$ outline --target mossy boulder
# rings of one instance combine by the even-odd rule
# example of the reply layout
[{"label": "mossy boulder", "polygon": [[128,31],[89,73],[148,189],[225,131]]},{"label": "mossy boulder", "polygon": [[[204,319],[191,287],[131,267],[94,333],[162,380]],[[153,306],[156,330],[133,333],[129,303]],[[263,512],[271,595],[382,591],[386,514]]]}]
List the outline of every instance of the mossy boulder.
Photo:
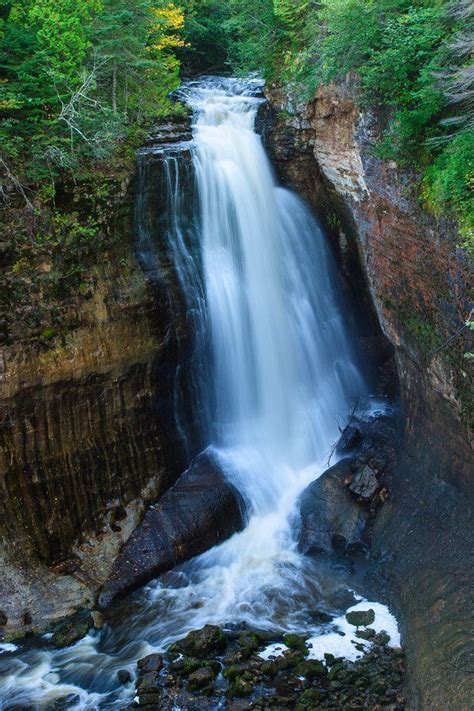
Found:
[{"label": "mossy boulder", "polygon": [[374,639],[377,643],[383,646],[387,645],[391,639],[389,634],[385,631],[383,630],[375,636]]},{"label": "mossy boulder", "polygon": [[362,626],[367,626],[372,624],[375,620],[375,613],[373,609],[369,608],[368,610],[361,610],[353,611],[346,613],[346,618],[347,622],[352,625],[357,627]]},{"label": "mossy boulder", "polygon": [[190,657],[203,658],[213,653],[218,654],[224,652],[227,645],[227,641],[223,633],[219,627],[208,624],[199,630],[192,631],[183,639],[178,641],[172,646],[171,651],[177,651]]},{"label": "mossy boulder", "polygon": [[327,676],[328,670],[322,662],[318,660],[305,660],[298,665],[295,669],[295,672],[298,676],[302,676],[310,680],[317,678],[323,678]]},{"label": "mossy boulder", "polygon": [[230,681],[231,681],[240,676],[241,676],[250,669],[250,665],[247,663],[243,663],[241,664],[234,664],[224,669],[223,676]]},{"label": "mossy boulder", "polygon": [[236,697],[243,697],[250,696],[253,692],[253,686],[251,682],[247,680],[242,677],[236,677],[232,682],[229,687],[227,691],[227,695],[231,698]]},{"label": "mossy boulder", "polygon": [[260,646],[259,641],[255,633],[251,632],[243,632],[238,639],[238,646],[243,650],[250,653],[257,650]]},{"label": "mossy boulder", "polygon": [[60,626],[54,633],[51,641],[53,645],[59,648],[64,648],[73,645],[86,635],[93,625],[93,621],[89,614],[87,616],[69,621]]},{"label": "mossy boulder", "polygon": [[374,638],[376,634],[374,629],[370,628],[365,628],[367,629],[357,630],[356,633],[356,637],[366,640],[370,640]]},{"label": "mossy boulder", "polygon": [[297,634],[293,633],[287,633],[283,635],[282,642],[288,647],[293,650],[299,651],[305,655],[309,654],[309,650],[306,644],[307,636]]},{"label": "mossy boulder", "polygon": [[188,689],[191,691],[199,691],[208,693],[212,693],[215,676],[214,670],[208,666],[206,666],[198,669],[190,674],[188,680]]},{"label": "mossy boulder", "polygon": [[299,696],[298,701],[298,706],[306,708],[310,708],[314,706],[318,706],[320,702],[327,696],[327,692],[313,689],[307,689]]}]

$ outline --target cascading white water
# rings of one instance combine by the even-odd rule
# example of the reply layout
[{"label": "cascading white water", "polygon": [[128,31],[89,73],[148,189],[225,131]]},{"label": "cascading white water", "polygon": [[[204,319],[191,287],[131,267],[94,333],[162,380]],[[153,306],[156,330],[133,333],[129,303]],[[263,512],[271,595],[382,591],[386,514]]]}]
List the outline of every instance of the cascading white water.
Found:
[{"label": "cascading white water", "polygon": [[[320,575],[314,562],[299,555],[295,540],[295,505],[303,488],[321,472],[354,400],[366,392],[351,346],[344,304],[332,260],[320,229],[301,199],[278,185],[254,125],[259,103],[260,82],[210,78],[185,85],[180,94],[194,110],[193,158],[199,202],[199,260],[189,247],[176,214],[170,229],[171,249],[181,283],[188,298],[200,344],[201,372],[200,395],[209,416],[202,437],[249,505],[249,521],[245,530],[148,587],[125,624],[90,635],[69,650],[31,650],[12,660],[3,688],[3,697],[20,704],[32,702],[47,707],[54,699],[73,694],[65,709],[123,708],[132,690],[117,685],[117,668],[134,670],[136,659],[156,648],[161,649],[203,623],[245,622],[260,627],[309,630],[308,614],[318,600],[331,607],[331,588],[338,582]],[[169,170],[170,192],[176,205],[180,187],[176,171]],[[349,595],[341,607],[348,606],[353,598]]]},{"label": "cascading white water", "polygon": [[302,201],[294,194],[278,186],[254,124],[261,99],[253,96],[260,83],[212,78],[184,88],[181,93],[194,110],[194,160],[200,205],[200,238],[211,350],[211,382],[203,383],[211,403],[212,423],[207,442],[240,461],[246,459],[246,466],[238,471],[236,484],[250,498],[254,512],[271,511],[288,489],[288,477],[323,458],[333,443],[350,403],[365,391],[350,344],[344,310],[336,286],[336,274],[322,232]]},{"label": "cascading white water", "polygon": [[[191,607],[197,608],[186,624],[188,629],[213,621],[217,623],[240,619],[260,626],[291,625],[304,616],[285,598],[290,588],[296,596],[315,584],[306,573],[307,562],[297,553],[292,514],[299,494],[320,472],[354,401],[364,395],[366,388],[351,347],[345,311],[333,262],[322,232],[304,203],[293,193],[279,186],[254,125],[262,99],[258,97],[262,82],[211,77],[186,84],[179,93],[194,110],[193,157],[199,201],[199,238],[205,306],[199,310],[201,325],[198,330],[209,340],[208,367],[200,385],[211,417],[203,437],[229,479],[236,485],[250,506],[248,528],[187,566],[192,584],[178,591],[157,585],[154,594],[157,600],[167,599],[180,614]],[[180,229],[172,228],[170,238],[179,242],[179,249],[171,245],[184,289],[192,306],[196,293],[196,273]]]}]

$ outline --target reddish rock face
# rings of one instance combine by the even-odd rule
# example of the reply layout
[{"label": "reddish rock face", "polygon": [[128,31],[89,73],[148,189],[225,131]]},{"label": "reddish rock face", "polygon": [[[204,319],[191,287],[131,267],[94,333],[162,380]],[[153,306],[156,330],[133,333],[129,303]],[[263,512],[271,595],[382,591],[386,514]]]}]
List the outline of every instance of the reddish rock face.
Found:
[{"label": "reddish rock face", "polygon": [[465,322],[470,313],[468,256],[457,247],[459,236],[454,225],[442,218],[436,219],[423,210],[416,194],[417,176],[407,174],[392,161],[384,161],[374,156],[374,149],[385,128],[386,116],[360,112],[354,97],[353,82],[320,87],[313,101],[307,104],[293,103],[279,92],[270,90],[270,97],[279,112],[271,147],[280,173],[299,190],[331,224],[344,262],[356,250],[384,333],[397,350],[405,352],[428,376],[429,386],[451,402],[458,411],[458,417],[465,422],[469,418],[470,398],[467,386],[468,364],[463,355],[469,348],[470,332],[466,329],[444,349],[444,344]]},{"label": "reddish rock face", "polygon": [[375,309],[382,330],[395,349],[404,423],[404,437],[390,486],[390,499],[378,514],[372,536],[372,582],[399,615],[407,654],[411,708],[441,711],[447,708],[469,708],[472,703],[472,675],[468,670],[473,648],[466,616],[472,612],[473,568],[469,561],[474,547],[472,517],[474,490],[472,481],[473,461],[466,424],[472,405],[469,363],[462,355],[473,348],[467,328],[454,337],[470,314],[468,258],[457,246],[458,236],[454,225],[424,212],[416,196],[416,177],[403,172],[395,163],[375,158],[373,149],[386,124],[385,116],[360,111],[355,100],[354,84],[349,77],[347,83],[320,88],[312,102],[299,104],[273,87],[268,93],[274,108],[274,130],[267,142],[281,177],[303,193],[325,221],[349,282],[360,269],[364,277],[352,291]]}]

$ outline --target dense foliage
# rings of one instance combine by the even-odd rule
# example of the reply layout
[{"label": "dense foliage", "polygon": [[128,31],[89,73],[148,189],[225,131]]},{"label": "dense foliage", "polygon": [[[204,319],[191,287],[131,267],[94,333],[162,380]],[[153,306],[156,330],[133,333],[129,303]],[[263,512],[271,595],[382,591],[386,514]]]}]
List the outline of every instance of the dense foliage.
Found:
[{"label": "dense foliage", "polygon": [[135,145],[146,122],[173,110],[167,94],[177,86],[180,62],[186,71],[263,71],[269,79],[291,84],[296,92],[311,97],[319,84],[342,78],[350,71],[358,78],[362,103],[386,107],[391,119],[377,151],[415,170],[420,177],[420,195],[433,212],[456,216],[464,236],[472,241],[474,164],[474,93],[472,59],[474,10],[470,0],[236,0],[32,0],[12,0],[0,6],[0,165],[5,193],[14,189],[27,195],[24,186],[53,184],[57,175],[92,169],[98,164],[110,166],[127,145]]},{"label": "dense foliage", "polygon": [[77,173],[93,164],[113,157],[118,143],[131,138],[150,116],[158,116],[170,110],[168,93],[178,85],[179,64],[173,50],[185,43],[180,34],[184,21],[183,11],[168,0],[13,0],[3,5],[0,20],[0,106],[2,117],[0,126],[1,164],[5,178],[4,195],[13,186],[20,190],[32,183],[51,182],[61,172]]}]

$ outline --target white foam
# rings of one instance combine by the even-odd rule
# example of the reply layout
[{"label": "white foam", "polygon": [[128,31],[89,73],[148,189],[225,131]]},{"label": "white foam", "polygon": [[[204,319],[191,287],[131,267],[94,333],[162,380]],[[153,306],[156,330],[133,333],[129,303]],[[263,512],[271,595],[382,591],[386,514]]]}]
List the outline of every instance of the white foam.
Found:
[{"label": "white foam", "polygon": [[17,650],[18,648],[17,646],[11,643],[0,643],[0,654],[8,652],[13,652]]},{"label": "white foam", "polygon": [[264,660],[268,660],[275,657],[282,656],[289,648],[285,644],[281,643],[272,643],[259,653],[258,656]]},{"label": "white foam", "polygon": [[[317,635],[308,640],[307,644],[310,648],[309,658],[323,660],[325,653],[332,654],[336,657],[342,657],[352,661],[361,658],[365,652],[369,651],[373,645],[370,641],[364,640],[356,636],[357,627],[347,621],[346,614],[334,619],[333,624],[337,627],[337,631],[333,631],[327,634]],[[373,623],[367,626],[379,633],[384,631],[390,636],[389,647],[400,647],[400,635],[396,619],[386,606],[380,603],[363,600],[347,610],[347,612],[373,610],[375,614],[375,619]],[[364,646],[364,652],[356,648],[355,644]]]}]

